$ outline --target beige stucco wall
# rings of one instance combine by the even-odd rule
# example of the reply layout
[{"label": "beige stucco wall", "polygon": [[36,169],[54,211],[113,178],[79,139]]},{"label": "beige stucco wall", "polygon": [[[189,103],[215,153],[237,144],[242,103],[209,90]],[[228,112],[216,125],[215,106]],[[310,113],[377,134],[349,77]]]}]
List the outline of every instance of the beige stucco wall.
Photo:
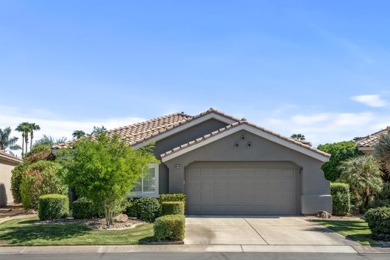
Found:
[{"label": "beige stucco wall", "polygon": [[[169,190],[171,193],[184,192],[184,184],[185,170],[191,163],[200,161],[235,162],[245,161],[252,162],[291,162],[301,169],[300,174],[300,190],[299,194],[300,206],[300,214],[313,214],[321,210],[332,211],[332,205],[329,182],[325,179],[324,174],[321,169],[323,162],[317,160],[301,153],[297,152],[245,131],[241,131],[212,143],[175,158],[164,163],[169,167]],[[235,148],[235,143],[240,141],[241,135],[246,135],[245,143],[249,141],[253,144],[249,148],[243,144]]]},{"label": "beige stucco wall", "polygon": [[11,162],[7,160],[2,160],[4,159],[0,158],[0,206],[5,206],[9,204],[13,203],[13,198],[11,190],[11,178],[12,174],[11,172],[12,170],[18,163]]}]

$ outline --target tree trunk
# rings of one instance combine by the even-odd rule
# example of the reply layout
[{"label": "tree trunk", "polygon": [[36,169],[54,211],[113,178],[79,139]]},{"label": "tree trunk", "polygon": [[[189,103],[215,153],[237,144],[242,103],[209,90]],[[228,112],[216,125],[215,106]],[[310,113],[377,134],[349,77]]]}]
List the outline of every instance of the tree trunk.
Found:
[{"label": "tree trunk", "polygon": [[25,154],[27,154],[28,146],[28,133],[26,133],[25,136],[25,145],[26,143],[25,148]]},{"label": "tree trunk", "polygon": [[24,158],[24,142],[25,138],[24,137],[24,133],[22,133],[22,158]]},{"label": "tree trunk", "polygon": [[31,152],[33,141],[33,136],[34,138],[33,132],[30,132],[30,150]]}]

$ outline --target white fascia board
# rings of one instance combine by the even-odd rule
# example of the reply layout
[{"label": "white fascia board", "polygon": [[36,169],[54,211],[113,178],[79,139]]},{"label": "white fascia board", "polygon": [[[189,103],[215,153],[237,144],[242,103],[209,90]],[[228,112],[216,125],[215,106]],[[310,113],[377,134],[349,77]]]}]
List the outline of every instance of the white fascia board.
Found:
[{"label": "white fascia board", "polygon": [[242,125],[226,130],[226,131],[193,145],[186,147],[179,151],[172,154],[166,156],[162,158],[162,162],[165,162],[180,156],[184,154],[216,141],[228,136],[239,131],[244,130],[266,139],[278,144],[316,159],[320,161],[325,162],[329,161],[329,157],[303,147],[299,145],[283,139],[274,135],[261,130],[249,125]]},{"label": "white fascia board", "polygon": [[358,147],[358,150],[363,151],[374,151],[375,150],[374,147]]},{"label": "white fascia board", "polygon": [[211,113],[204,116],[202,116],[182,125],[174,128],[152,138],[142,142],[133,146],[134,150],[144,146],[149,143],[154,141],[158,141],[164,139],[182,131],[204,122],[208,120],[213,119],[220,121],[227,124],[231,124],[237,121],[234,120],[214,113]]}]

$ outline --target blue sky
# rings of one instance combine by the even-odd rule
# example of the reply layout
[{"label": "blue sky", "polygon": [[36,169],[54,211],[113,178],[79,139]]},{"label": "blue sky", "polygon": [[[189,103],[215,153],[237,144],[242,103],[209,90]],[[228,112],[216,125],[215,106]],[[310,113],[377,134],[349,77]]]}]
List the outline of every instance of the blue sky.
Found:
[{"label": "blue sky", "polygon": [[94,125],[104,125],[109,129],[173,112],[198,113],[213,107],[231,115],[246,118],[252,122],[287,136],[293,133],[302,133],[315,144],[351,139],[356,136],[363,136],[390,125],[390,35],[388,31],[390,22],[388,1],[277,1],[237,1],[222,0],[188,1],[38,1],[0,0],[0,87],[2,95],[0,102],[0,127],[14,126],[23,121],[37,122],[43,128],[37,135],[47,134],[55,137],[70,136],[74,129],[91,130]]}]

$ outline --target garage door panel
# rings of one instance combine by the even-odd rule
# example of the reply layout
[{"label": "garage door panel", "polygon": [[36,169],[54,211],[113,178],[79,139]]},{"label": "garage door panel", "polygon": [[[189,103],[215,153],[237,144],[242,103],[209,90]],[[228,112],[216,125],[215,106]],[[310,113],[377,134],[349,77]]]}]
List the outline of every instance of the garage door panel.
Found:
[{"label": "garage door panel", "polygon": [[249,168],[231,167],[231,163],[228,168],[223,168],[223,165],[218,165],[214,168],[210,167],[205,167],[191,168],[186,170],[186,191],[188,198],[187,209],[189,214],[296,214],[297,208],[297,170],[292,168],[290,169],[282,168],[278,169],[268,168]]}]

